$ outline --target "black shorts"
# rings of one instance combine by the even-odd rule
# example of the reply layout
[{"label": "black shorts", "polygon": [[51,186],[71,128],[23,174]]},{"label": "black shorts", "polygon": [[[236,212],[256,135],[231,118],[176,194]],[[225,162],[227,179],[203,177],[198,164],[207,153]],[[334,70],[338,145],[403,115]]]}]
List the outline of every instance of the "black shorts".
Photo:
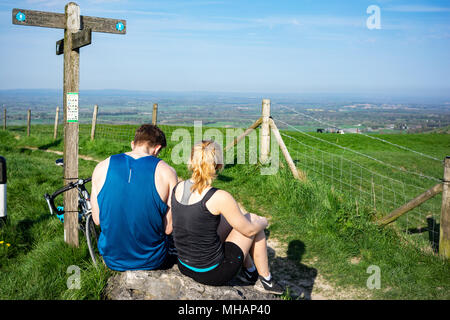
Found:
[{"label": "black shorts", "polygon": [[243,261],[244,254],[239,246],[232,242],[224,242],[224,261],[215,268],[209,271],[205,272],[197,272],[190,269],[184,266],[177,260],[179,269],[181,273],[191,278],[200,283],[207,285],[216,286],[220,286],[225,284],[233,278],[239,271],[242,265]]}]

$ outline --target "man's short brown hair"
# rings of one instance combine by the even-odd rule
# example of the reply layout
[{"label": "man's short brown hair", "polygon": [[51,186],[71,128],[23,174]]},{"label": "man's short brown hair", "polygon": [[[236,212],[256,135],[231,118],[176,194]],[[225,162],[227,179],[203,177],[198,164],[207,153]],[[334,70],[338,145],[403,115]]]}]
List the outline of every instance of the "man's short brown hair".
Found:
[{"label": "man's short brown hair", "polygon": [[159,128],[155,125],[151,124],[144,124],[136,130],[134,141],[134,145],[139,145],[147,142],[150,147],[154,147],[161,144],[161,148],[167,147],[166,140],[164,132]]}]

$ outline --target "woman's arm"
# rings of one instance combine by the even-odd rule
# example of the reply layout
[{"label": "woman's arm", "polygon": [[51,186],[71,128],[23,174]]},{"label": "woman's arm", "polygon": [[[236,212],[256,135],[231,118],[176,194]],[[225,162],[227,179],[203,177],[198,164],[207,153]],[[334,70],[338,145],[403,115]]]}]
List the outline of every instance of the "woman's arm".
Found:
[{"label": "woman's arm", "polygon": [[239,232],[248,237],[254,236],[259,232],[267,227],[268,223],[266,218],[252,214],[247,217],[241,211],[237,203],[230,193],[223,190],[218,190],[214,196],[207,203],[207,207],[210,212],[214,214],[222,214],[230,225]]}]

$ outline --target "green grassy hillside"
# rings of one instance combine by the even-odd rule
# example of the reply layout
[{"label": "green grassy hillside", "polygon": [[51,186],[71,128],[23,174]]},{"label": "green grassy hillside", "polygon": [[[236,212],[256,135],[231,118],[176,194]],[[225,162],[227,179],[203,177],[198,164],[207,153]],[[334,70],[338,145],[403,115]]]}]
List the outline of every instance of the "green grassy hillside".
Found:
[{"label": "green grassy hillside", "polygon": [[[404,172],[296,132],[282,131],[284,139],[298,167],[305,172],[308,179],[302,182],[293,179],[284,162],[276,175],[260,175],[261,165],[229,164],[213,184],[232,193],[247,210],[270,218],[270,236],[293,248],[288,258],[301,268],[307,265],[313,267],[334,286],[382,299],[450,299],[450,264],[438,257],[432,249],[428,232],[408,234],[400,222],[381,230],[373,223],[374,219],[387,213],[395,203],[400,203],[415,192],[399,191],[402,186],[386,186],[390,180],[376,180],[379,175],[394,178],[405,186],[411,185],[426,188],[434,183],[411,173],[417,173],[438,178],[442,177],[442,164],[362,136],[352,135],[311,135],[368,155],[392,166],[404,168]],[[52,140],[52,126],[33,126],[31,137],[27,137],[22,126],[0,133],[0,154],[8,159],[8,223],[0,231],[0,269],[0,299],[102,299],[102,291],[111,272],[101,267],[98,271],[90,265],[89,255],[83,240],[79,249],[68,248],[63,241],[63,226],[56,218],[49,215],[43,194],[59,188],[62,182],[62,169],[53,164],[58,155],[42,151],[46,149],[63,151],[62,139]],[[89,141],[89,126],[82,126],[80,132],[80,153],[102,160],[112,154],[127,151],[135,126],[106,126],[98,131],[97,140]],[[383,135],[382,138],[443,159],[450,148],[450,136],[443,134],[418,135]],[[74,264],[81,268],[82,290],[67,290],[67,267]],[[437,220],[439,206],[436,202],[420,212],[420,219],[408,218],[407,228],[425,228],[423,218],[430,213]],[[381,290],[369,290],[366,285],[368,277],[367,268],[373,264],[381,268]],[[176,142],[168,140],[169,146],[160,156],[176,169],[180,177],[187,178],[188,172],[184,164],[176,165],[171,162],[171,152]],[[80,176],[89,176],[95,166],[95,161],[79,160]],[[371,177],[361,174],[361,166],[375,178],[372,189]],[[169,138],[176,128],[162,126]],[[389,189],[402,196],[394,201]],[[30,151],[27,146],[37,147],[42,150]],[[371,182],[362,184],[355,177]]]}]

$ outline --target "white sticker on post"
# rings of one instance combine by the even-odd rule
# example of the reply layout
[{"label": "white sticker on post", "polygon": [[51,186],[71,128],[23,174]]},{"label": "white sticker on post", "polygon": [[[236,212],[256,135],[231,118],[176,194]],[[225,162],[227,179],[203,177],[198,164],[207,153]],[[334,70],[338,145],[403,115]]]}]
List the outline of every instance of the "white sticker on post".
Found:
[{"label": "white sticker on post", "polygon": [[78,122],[78,93],[73,93],[69,92],[68,94],[67,92],[67,122],[70,123]]}]

